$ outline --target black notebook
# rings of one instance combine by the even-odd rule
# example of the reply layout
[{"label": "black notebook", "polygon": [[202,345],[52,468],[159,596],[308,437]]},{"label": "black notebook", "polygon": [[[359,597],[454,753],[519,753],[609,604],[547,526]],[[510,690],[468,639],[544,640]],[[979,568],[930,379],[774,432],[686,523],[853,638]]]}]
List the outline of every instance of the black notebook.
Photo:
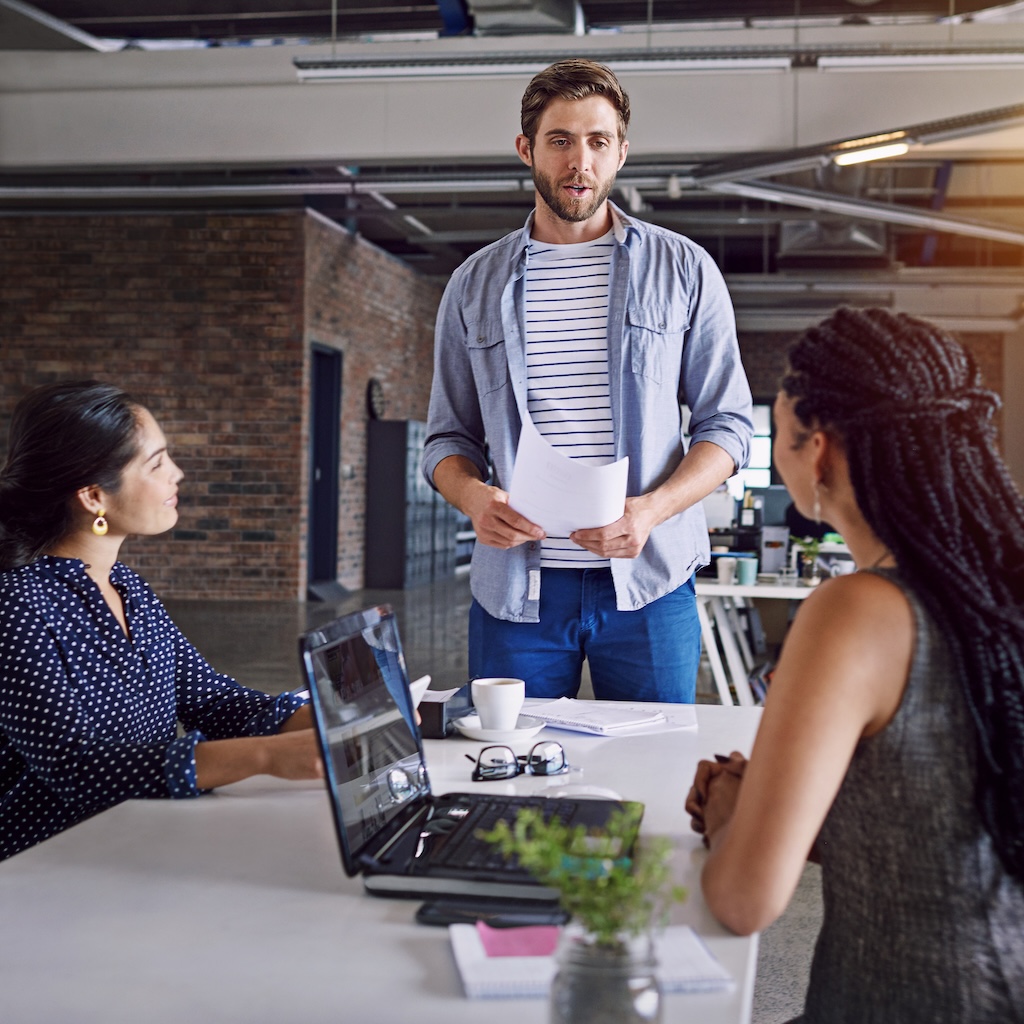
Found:
[{"label": "black notebook", "polygon": [[487,794],[485,784],[475,791],[433,796],[430,786],[395,615],[387,604],[342,617],[300,636],[300,656],[309,687],[342,862],[349,876],[362,875],[366,890],[377,895],[414,897],[463,896],[553,901],[555,892],[535,882],[518,864],[506,860],[475,833],[502,818],[511,822],[521,807],[535,806],[570,823],[601,828],[613,811],[626,805],[610,799],[554,799]]}]

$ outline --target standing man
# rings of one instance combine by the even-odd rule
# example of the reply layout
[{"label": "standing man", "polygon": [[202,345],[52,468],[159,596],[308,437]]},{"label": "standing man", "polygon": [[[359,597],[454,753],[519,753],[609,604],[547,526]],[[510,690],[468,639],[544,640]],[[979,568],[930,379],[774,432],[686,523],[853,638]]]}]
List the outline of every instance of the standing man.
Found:
[{"label": "standing man", "polygon": [[[522,133],[516,138],[516,152],[533,173],[537,203],[525,226],[470,257],[453,275],[440,305],[436,330],[435,368],[422,470],[430,483],[472,520],[477,539],[472,562],[469,637],[469,675],[523,677],[529,696],[575,696],[586,657],[597,698],[693,702],[701,642],[692,574],[710,559],[708,532],[700,500],[746,464],[752,431],[750,391],[740,362],[733,313],[722,275],[704,250],[678,234],[630,218],[607,200],[628,151],[629,100],[610,69],[585,59],[569,59],[553,65],[533,78],[522,99]],[[522,423],[527,416],[562,454],[601,465],[629,455],[626,512],[611,524],[554,538],[509,507],[507,494]],[[690,407],[690,449],[683,449],[680,401]]]}]

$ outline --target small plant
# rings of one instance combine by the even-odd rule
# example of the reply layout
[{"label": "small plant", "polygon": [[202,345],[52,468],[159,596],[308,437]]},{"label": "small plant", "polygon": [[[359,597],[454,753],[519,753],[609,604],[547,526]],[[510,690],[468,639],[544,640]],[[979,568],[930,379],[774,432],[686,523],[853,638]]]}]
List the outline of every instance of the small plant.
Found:
[{"label": "small plant", "polygon": [[627,937],[635,937],[666,920],[670,904],[686,899],[686,888],[671,883],[672,840],[664,837],[637,840],[632,856],[622,855],[637,832],[642,811],[641,805],[628,805],[612,814],[605,829],[589,833],[584,826],[568,826],[555,819],[546,822],[539,809],[523,808],[512,825],[503,820],[481,838],[498,846],[505,857],[516,856],[524,868],[538,881],[558,891],[561,907],[591,935],[598,946],[618,948]]},{"label": "small plant", "polygon": [[790,541],[800,547],[803,553],[803,557],[812,563],[816,562],[820,552],[821,539],[810,536],[802,537],[803,538],[791,534]]}]

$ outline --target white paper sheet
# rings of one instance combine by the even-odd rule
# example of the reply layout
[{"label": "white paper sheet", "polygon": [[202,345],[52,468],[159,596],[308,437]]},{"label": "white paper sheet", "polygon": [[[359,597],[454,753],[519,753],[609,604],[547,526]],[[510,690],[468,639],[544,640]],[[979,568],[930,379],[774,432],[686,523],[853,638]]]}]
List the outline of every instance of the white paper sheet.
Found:
[{"label": "white paper sheet", "polygon": [[604,466],[596,466],[568,458],[558,452],[541,436],[528,417],[522,427],[509,492],[509,506],[553,536],[566,536],[577,529],[598,528],[614,522],[623,515],[626,493],[628,456]]},{"label": "white paper sheet", "polygon": [[[475,926],[470,924],[449,925],[449,935],[458,970],[468,998],[542,997],[547,995],[557,966],[555,957],[510,956],[488,957]],[[655,937],[659,979],[664,992],[708,993],[732,989],[736,983],[690,926],[669,926]]]}]

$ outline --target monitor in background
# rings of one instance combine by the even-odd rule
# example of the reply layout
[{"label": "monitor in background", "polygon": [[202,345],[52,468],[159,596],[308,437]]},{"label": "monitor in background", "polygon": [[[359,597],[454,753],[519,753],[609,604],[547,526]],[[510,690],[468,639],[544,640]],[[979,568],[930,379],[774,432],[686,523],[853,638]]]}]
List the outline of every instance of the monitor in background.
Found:
[{"label": "monitor in background", "polygon": [[791,498],[785,486],[780,484],[763,487],[752,487],[748,489],[755,498],[760,497],[762,501],[762,512],[761,523],[765,526],[778,526],[786,524],[786,511],[791,503]]},{"label": "monitor in background", "polygon": [[709,530],[729,529],[734,525],[736,502],[727,488],[723,485],[705,497],[702,502]]}]

